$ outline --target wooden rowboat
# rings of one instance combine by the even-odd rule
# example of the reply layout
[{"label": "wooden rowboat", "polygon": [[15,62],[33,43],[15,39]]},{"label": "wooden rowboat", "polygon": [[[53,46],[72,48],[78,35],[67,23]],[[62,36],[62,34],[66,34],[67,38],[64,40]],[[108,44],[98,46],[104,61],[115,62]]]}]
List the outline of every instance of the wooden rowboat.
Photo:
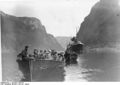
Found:
[{"label": "wooden rowboat", "polygon": [[27,59],[23,60],[17,60],[19,67],[19,68],[23,74],[24,76],[24,78],[20,81],[33,81],[31,82],[38,81],[64,81],[64,62],[60,61],[48,60],[36,60]]}]

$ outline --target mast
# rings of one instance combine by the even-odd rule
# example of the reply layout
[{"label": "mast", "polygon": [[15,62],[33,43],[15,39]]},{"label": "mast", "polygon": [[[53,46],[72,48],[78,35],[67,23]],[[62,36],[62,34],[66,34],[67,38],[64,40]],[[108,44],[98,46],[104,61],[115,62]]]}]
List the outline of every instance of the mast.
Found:
[{"label": "mast", "polygon": [[76,32],[75,36],[77,39],[77,35],[79,27],[80,26],[76,27]]}]

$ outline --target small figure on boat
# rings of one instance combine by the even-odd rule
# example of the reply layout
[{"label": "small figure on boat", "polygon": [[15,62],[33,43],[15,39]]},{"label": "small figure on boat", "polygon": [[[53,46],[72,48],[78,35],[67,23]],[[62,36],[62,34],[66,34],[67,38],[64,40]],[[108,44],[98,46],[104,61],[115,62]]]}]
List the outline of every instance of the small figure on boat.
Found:
[{"label": "small figure on boat", "polygon": [[43,53],[44,59],[48,58],[47,57],[47,51],[45,49]]},{"label": "small figure on boat", "polygon": [[56,56],[57,52],[55,50],[51,50],[51,55],[53,58],[53,60],[56,60],[57,58],[57,54]]},{"label": "small figure on boat", "polygon": [[71,63],[77,63],[77,59],[80,54],[81,54],[83,50],[83,45],[84,47],[83,43],[82,43],[79,41],[78,40],[76,37],[72,37],[74,38],[71,38],[71,42],[67,45],[67,47],[65,51],[64,58],[65,56],[65,62],[67,65]]},{"label": "small figure on boat", "polygon": [[19,53],[17,57],[21,60],[25,60],[28,56],[28,50],[29,46],[25,46],[25,48],[21,51],[23,52]]},{"label": "small figure on boat", "polygon": [[[44,49],[46,50],[41,50],[37,51],[39,50],[35,48],[33,51],[33,54],[28,54],[28,48],[30,47],[26,46],[25,47],[23,51],[22,49],[22,51],[18,56],[18,58],[21,58],[21,60],[49,60],[60,61],[64,62],[65,61],[67,63],[71,63],[71,61],[75,61],[77,58],[77,53],[72,49],[71,49],[73,44],[74,44],[73,42],[72,44],[68,44],[67,48],[65,52],[63,51],[57,51],[52,49],[48,50]],[[76,41],[74,42],[76,43],[78,42],[74,39],[72,39]]]},{"label": "small figure on boat", "polygon": [[58,52],[57,55],[58,55],[58,59],[61,61],[64,61],[64,52]]},{"label": "small figure on boat", "polygon": [[33,55],[35,59],[37,59],[39,55],[38,52],[38,50],[36,49],[34,49],[34,54]]},{"label": "small figure on boat", "polygon": [[66,50],[64,56],[65,60],[65,64],[68,65],[70,64],[70,55]]},{"label": "small figure on boat", "polygon": [[43,50],[40,50],[39,53],[39,59],[43,59]]}]

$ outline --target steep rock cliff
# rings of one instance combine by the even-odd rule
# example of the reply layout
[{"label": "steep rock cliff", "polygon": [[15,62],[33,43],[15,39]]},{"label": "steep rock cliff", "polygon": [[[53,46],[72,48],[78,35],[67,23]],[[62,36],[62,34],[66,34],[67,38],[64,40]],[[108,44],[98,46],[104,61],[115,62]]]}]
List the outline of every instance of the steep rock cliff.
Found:
[{"label": "steep rock cliff", "polygon": [[120,6],[118,4],[118,0],[101,0],[93,6],[89,15],[86,17],[81,25],[79,32],[77,34],[77,38],[85,44],[85,45],[90,46],[103,46],[111,44],[111,43],[114,44],[118,42],[120,42],[120,36],[119,38],[120,32]]},{"label": "steep rock cliff", "polygon": [[62,48],[56,40],[53,35],[47,33],[45,29],[45,26],[41,24],[40,20],[36,19],[38,18],[30,17],[17,17],[9,15],[2,13],[1,14],[1,27],[2,47],[12,48],[13,49],[17,51],[19,51],[23,48],[24,48],[25,45],[29,45],[30,46],[30,50],[33,50],[35,48],[44,49],[48,48],[58,50],[62,50]]},{"label": "steep rock cliff", "polygon": [[47,33],[45,29],[45,26],[41,24],[40,20],[36,19],[38,18],[30,17],[17,17],[0,12],[1,28],[1,35],[2,59],[3,80],[10,80],[19,81],[23,76],[21,72],[19,71],[18,64],[16,62],[17,55],[21,52],[25,45],[29,45],[29,54],[31,54],[33,53],[33,49],[37,48],[38,50],[41,49],[50,49],[61,50],[63,49],[54,37],[53,35]]}]

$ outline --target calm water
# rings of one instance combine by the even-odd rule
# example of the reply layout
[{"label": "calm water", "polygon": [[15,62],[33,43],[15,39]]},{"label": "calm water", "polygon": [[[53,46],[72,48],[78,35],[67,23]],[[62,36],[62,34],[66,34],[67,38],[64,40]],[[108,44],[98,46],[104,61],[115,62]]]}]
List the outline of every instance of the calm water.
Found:
[{"label": "calm water", "polygon": [[120,81],[120,73],[119,75],[120,69],[119,57],[119,53],[113,52],[93,52],[89,53],[80,55],[78,60],[78,64],[76,64],[65,67],[65,81],[81,81],[79,82],[86,81]]},{"label": "calm water", "polygon": [[[42,68],[42,70],[38,71],[36,70],[35,72],[37,76],[36,75],[37,80],[35,81],[60,81],[64,82],[69,81],[78,81],[82,82],[87,81],[120,81],[120,73],[119,75],[120,69],[120,52],[104,51],[106,52],[92,52],[81,54],[78,59],[78,63],[77,64],[73,64],[63,67],[58,67],[55,65],[49,65],[53,67],[49,68],[46,66],[42,67],[42,64],[41,67],[38,66],[37,68]],[[30,77],[29,78],[27,73],[23,66],[17,62],[18,63],[13,63],[13,59],[11,60],[8,58],[4,57],[3,60],[4,60],[3,65],[3,76],[4,80],[9,79],[7,80],[12,80],[19,81],[20,78],[22,78],[21,80],[26,81],[26,80],[29,81]],[[9,63],[5,63],[5,62],[7,58]],[[17,67],[15,66],[18,66],[18,70],[17,72]],[[23,74],[24,78],[24,80],[22,77]],[[26,79],[25,78],[25,76],[27,76]],[[22,74],[22,75],[19,74],[23,73]],[[27,70],[29,70],[28,68]],[[15,59],[14,60],[15,62]],[[10,61],[12,62],[9,62]],[[42,76],[39,76],[40,75]]]}]

